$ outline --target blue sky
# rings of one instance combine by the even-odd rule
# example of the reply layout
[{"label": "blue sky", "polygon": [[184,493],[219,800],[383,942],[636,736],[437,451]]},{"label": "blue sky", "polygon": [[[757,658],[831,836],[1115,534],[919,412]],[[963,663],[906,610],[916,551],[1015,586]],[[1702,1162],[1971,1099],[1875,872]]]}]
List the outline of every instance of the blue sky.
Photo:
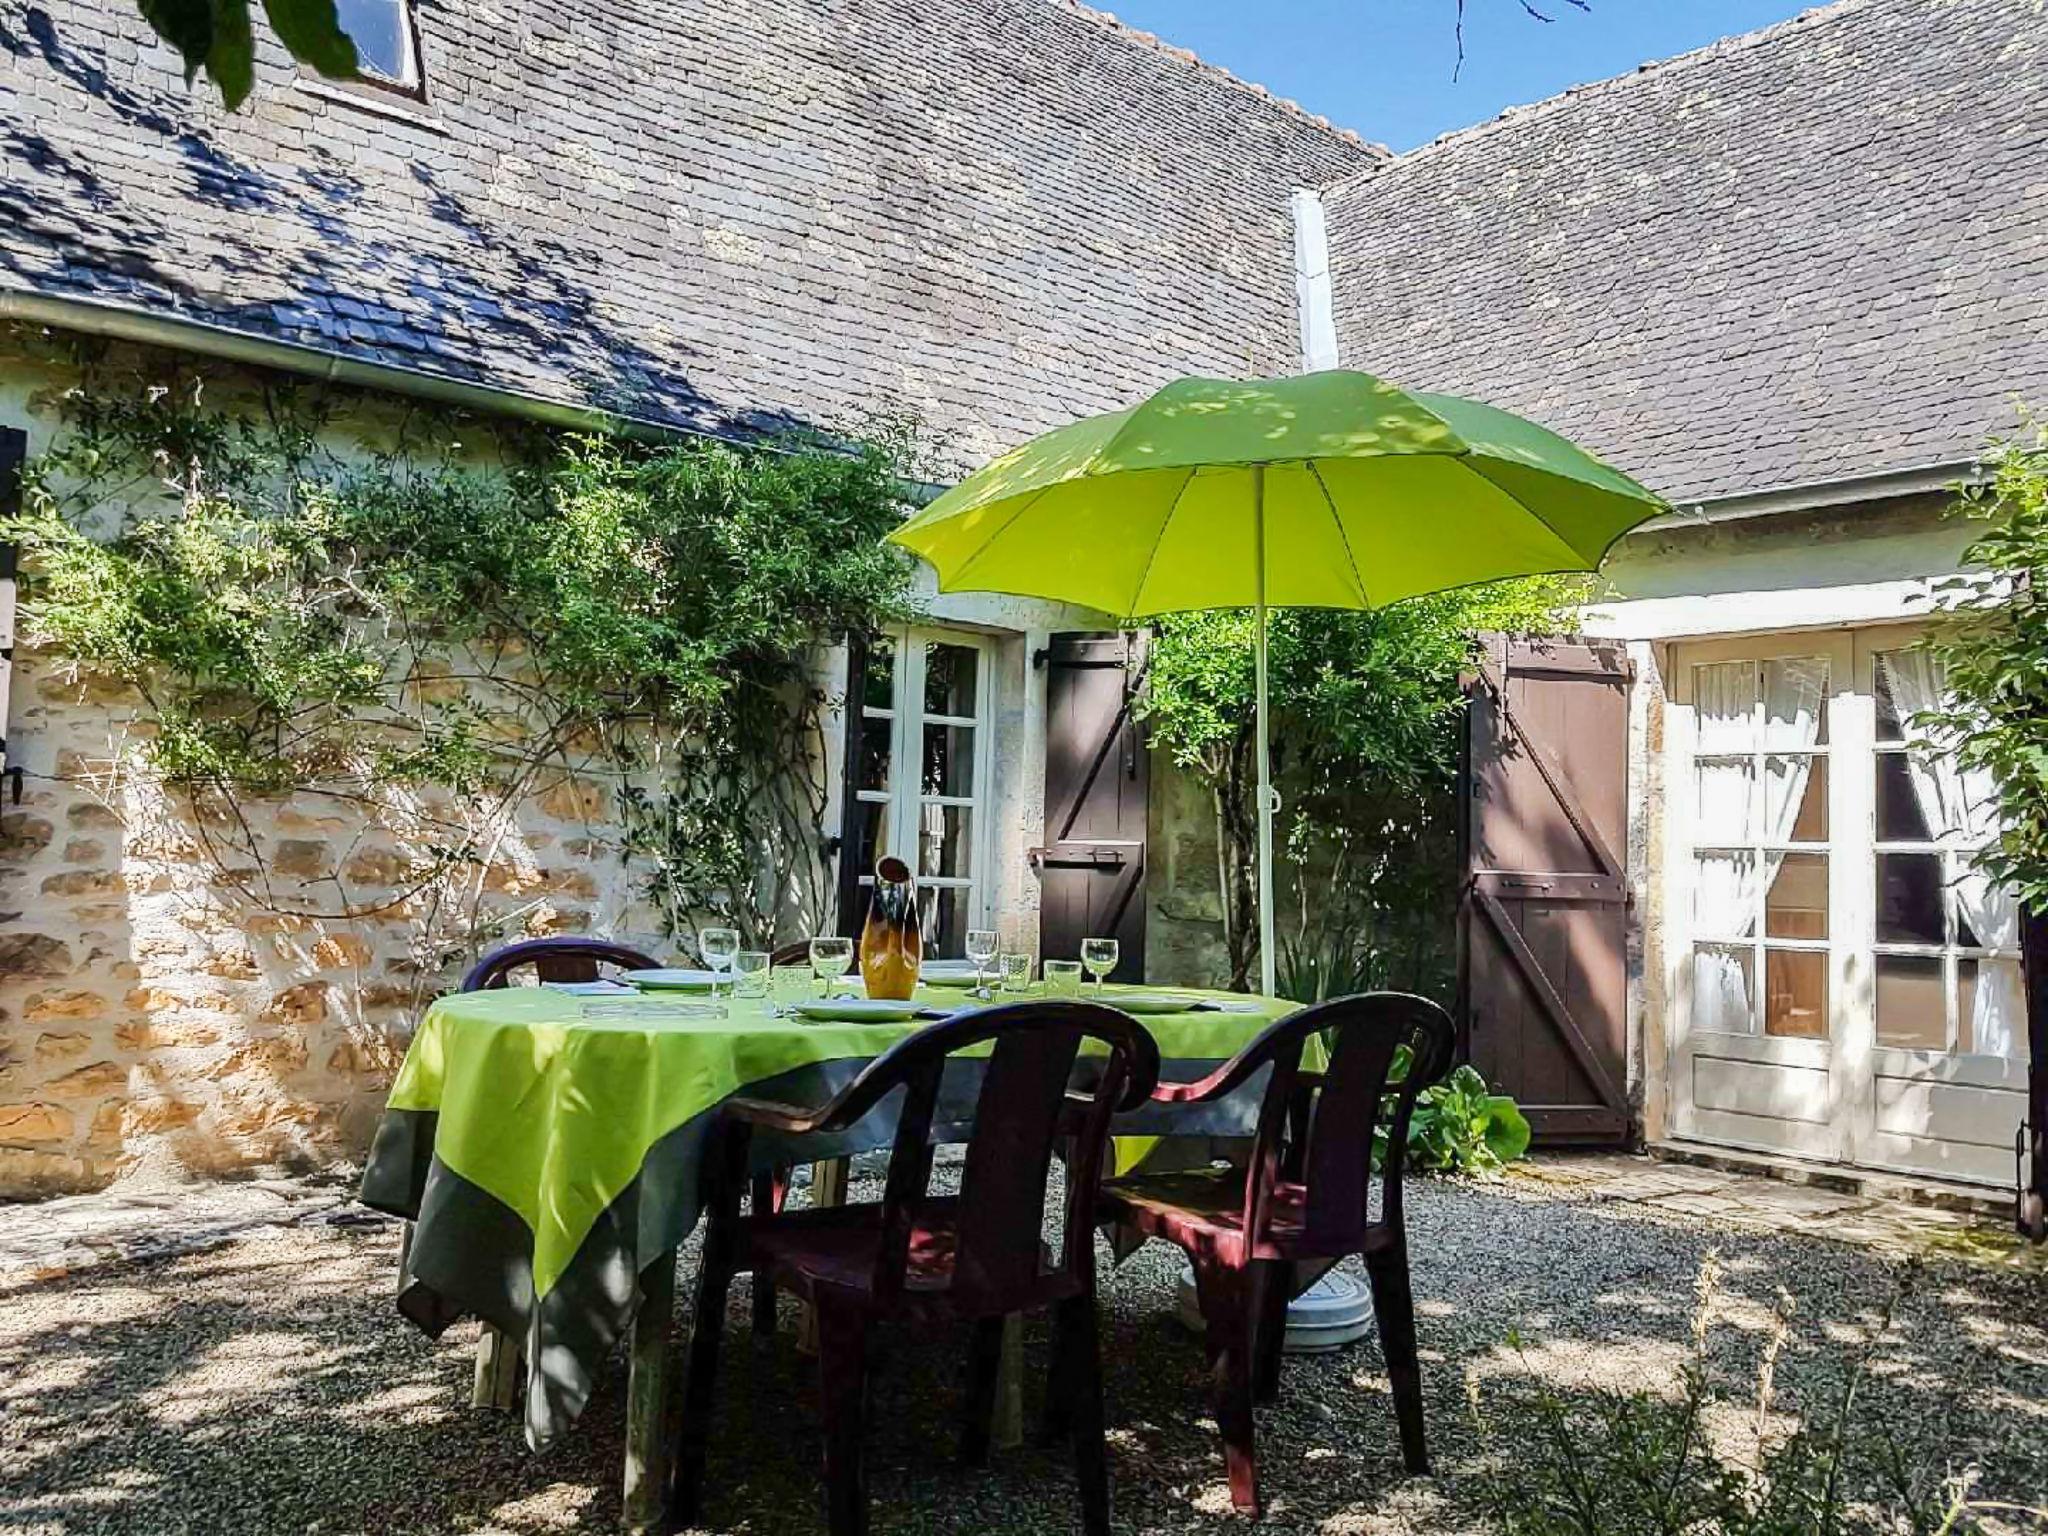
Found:
[{"label": "blue sky", "polygon": [[1518,0],[1466,0],[1464,66],[1454,81],[1456,0],[1095,0],[1132,25],[1157,34],[1373,140],[1404,151],[1448,131],[1493,117],[1507,106],[1543,99],[1572,85],[1625,73],[1645,61],[1662,58],[1796,15],[1815,0],[1592,0],[1584,13],[1565,0],[1530,0],[1537,10],[1555,18],[1548,24],[1530,18]]}]

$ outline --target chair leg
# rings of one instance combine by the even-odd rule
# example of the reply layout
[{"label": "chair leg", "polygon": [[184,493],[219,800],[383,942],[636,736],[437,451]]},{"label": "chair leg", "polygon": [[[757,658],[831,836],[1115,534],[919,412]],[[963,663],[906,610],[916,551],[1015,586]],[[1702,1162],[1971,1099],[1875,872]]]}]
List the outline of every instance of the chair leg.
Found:
[{"label": "chair leg", "polygon": [[960,1457],[969,1466],[984,1466],[988,1462],[1003,1343],[1004,1319],[1000,1316],[978,1319],[973,1325],[967,1369],[967,1380],[960,1443]]},{"label": "chair leg", "polygon": [[1410,1473],[1420,1475],[1430,1471],[1426,1447],[1424,1409],[1406,1248],[1398,1247],[1366,1255],[1377,1323],[1390,1380],[1399,1427],[1405,1465]]},{"label": "chair leg", "polygon": [[719,1351],[733,1270],[717,1234],[708,1234],[693,1314],[673,1476],[673,1511],[678,1524],[693,1524],[700,1511],[706,1455],[713,1410]]},{"label": "chair leg", "polygon": [[825,1440],[825,1469],[827,1516],[829,1536],[867,1536],[867,1499],[863,1464],[867,1350],[865,1317],[851,1308],[820,1305],[816,1309]]},{"label": "chair leg", "polygon": [[1065,1410],[1071,1430],[1085,1536],[1108,1536],[1110,1504],[1103,1406],[1098,1309],[1093,1294],[1087,1294],[1059,1303],[1055,1313],[1056,1340]]},{"label": "chair leg", "polygon": [[1255,1350],[1254,1399],[1267,1404],[1277,1399],[1279,1390],[1288,1303],[1292,1295],[1294,1271],[1291,1263],[1262,1263],[1256,1270],[1257,1316]]},{"label": "chair leg", "polygon": [[1260,1513],[1254,1431],[1253,1396],[1255,1309],[1255,1289],[1247,1271],[1197,1265],[1198,1291],[1203,1312],[1210,1371],[1212,1400],[1222,1438],[1232,1502],[1237,1509],[1254,1517]]},{"label": "chair leg", "polygon": [[[772,1171],[755,1174],[751,1187],[752,1212],[756,1217],[783,1211],[788,1189],[788,1169],[778,1167]],[[776,1295],[772,1279],[766,1272],[756,1272],[752,1278],[752,1332],[759,1337],[771,1336],[776,1329]]]}]

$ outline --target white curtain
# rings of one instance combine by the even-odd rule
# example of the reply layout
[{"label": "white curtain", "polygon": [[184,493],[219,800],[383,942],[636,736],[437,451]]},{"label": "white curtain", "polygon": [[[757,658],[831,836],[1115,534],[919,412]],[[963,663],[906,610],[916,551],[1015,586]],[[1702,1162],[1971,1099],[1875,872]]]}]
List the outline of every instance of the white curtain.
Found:
[{"label": "white curtain", "polygon": [[[1961,852],[1955,863],[1954,890],[1961,915],[1981,945],[1996,949],[2018,949],[2020,929],[2019,904],[1970,863],[1967,852],[1989,841],[1997,831],[1995,785],[1987,771],[1961,769],[1950,752],[1908,753],[1909,776],[1918,807],[1934,839]],[[2020,1055],[2020,1031],[2024,1013],[2023,983],[2017,965],[1985,961],[1979,965],[1969,1035],[1973,1052],[2014,1059]],[[1941,678],[1934,658],[1919,651],[1880,652],[1877,659],[1880,676],[1909,736],[1913,734],[1912,716],[1942,704]]]},{"label": "white curtain", "polygon": [[[1757,808],[1752,754],[1755,747],[1755,667],[1748,663],[1701,666],[1696,671],[1697,746],[1695,844],[1714,851],[1699,853],[1695,865],[1695,931],[1709,939],[1754,940],[1756,918],[1756,863],[1751,853],[1737,851],[1755,842]],[[1747,1033],[1756,1029],[1748,951],[1703,947],[1695,950],[1693,982],[1694,1027],[1703,1031]],[[1728,761],[1713,761],[1716,754],[1742,754]]]},{"label": "white curtain", "polygon": [[[1796,658],[1763,665],[1762,742],[1758,742],[1758,667],[1748,662],[1702,666],[1696,672],[1697,756],[1695,844],[1709,848],[1738,848],[1787,842],[1798,818],[1811,772],[1811,750],[1819,742],[1827,676],[1825,660]],[[1696,860],[1695,925],[1699,934],[1728,939],[1755,938],[1759,890],[1768,891],[1782,864],[1783,853],[1766,852],[1761,860],[1749,853],[1707,852]],[[1758,1027],[1751,996],[1752,982],[1743,952],[1698,949],[1694,964],[1695,1026],[1709,1031],[1754,1032]],[[1761,745],[1767,752],[1761,789],[1755,784],[1753,756]],[[1736,761],[1711,761],[1716,754],[1742,754]]]}]

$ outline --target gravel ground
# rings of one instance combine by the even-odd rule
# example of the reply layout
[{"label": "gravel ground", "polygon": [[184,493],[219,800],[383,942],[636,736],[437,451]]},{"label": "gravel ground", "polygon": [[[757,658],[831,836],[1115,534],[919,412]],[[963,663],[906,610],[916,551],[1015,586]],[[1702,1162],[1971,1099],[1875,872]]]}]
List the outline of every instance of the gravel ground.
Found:
[{"label": "gravel ground", "polygon": [[[0,1530],[8,1533],[533,1532],[616,1527],[624,1371],[614,1372],[568,1444],[532,1457],[511,1418],[468,1408],[473,1332],[463,1326],[435,1344],[403,1325],[387,1300],[399,1236],[395,1224],[364,1221],[254,1236],[202,1254],[0,1289]],[[1694,1278],[1703,1254],[1718,1248],[1725,1269],[1714,1332],[1730,1391],[1746,1394],[1778,1285],[1799,1297],[1797,1330],[1776,1375],[1789,1402],[1817,1401],[1837,1384],[1844,1348],[1898,1289],[1900,1262],[1816,1236],[1762,1236],[1566,1196],[1529,1181],[1479,1187],[1421,1180],[1410,1189],[1412,1243],[1436,1476],[1404,1478],[1377,1345],[1288,1362],[1281,1403],[1259,1413],[1269,1531],[1351,1534],[1480,1530],[1485,1458],[1466,1403],[1468,1382],[1533,1372],[1566,1393],[1669,1385],[1686,1353]],[[1982,1492],[2048,1503],[2048,1298],[2038,1272],[1939,1256],[1920,1267],[1865,1405],[1925,1466],[1976,1464]],[[1105,1280],[1106,1352],[1117,1526],[1132,1532],[1246,1531],[1228,1510],[1213,1428],[1199,1404],[1200,1351],[1171,1318],[1175,1256],[1155,1243]],[[957,1350],[951,1340],[902,1338],[877,1388],[871,1448],[876,1531],[1035,1533],[1079,1528],[1065,1457],[1029,1449],[1003,1455],[986,1474],[959,1470],[950,1458]],[[713,1529],[770,1535],[821,1530],[810,1375],[788,1324],[766,1345],[744,1335],[737,1294],[711,1467]],[[1029,1330],[1027,1406],[1034,1404],[1045,1333]]]}]

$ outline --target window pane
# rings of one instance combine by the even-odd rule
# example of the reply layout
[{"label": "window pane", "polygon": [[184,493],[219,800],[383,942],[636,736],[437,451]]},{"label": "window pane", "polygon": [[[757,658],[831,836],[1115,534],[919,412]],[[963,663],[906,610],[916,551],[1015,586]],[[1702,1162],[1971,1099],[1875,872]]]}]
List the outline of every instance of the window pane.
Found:
[{"label": "window pane", "polygon": [[887,807],[880,803],[855,801],[852,806],[847,837],[847,856],[853,860],[855,868],[864,873],[871,872],[884,847]]},{"label": "window pane", "polygon": [[1882,955],[1876,957],[1876,1034],[1879,1045],[1905,1049],[1944,1050],[1947,1042],[1943,963],[1938,957]]},{"label": "window pane", "polygon": [[1828,838],[1828,761],[1824,756],[1772,756],[1765,760],[1764,799],[1764,835],[1767,841],[1826,842]]},{"label": "window pane", "polygon": [[1914,788],[1912,772],[1905,753],[1879,753],[1876,758],[1876,814],[1877,836],[1880,841],[1923,842],[1932,840],[1932,832]]},{"label": "window pane", "polygon": [[957,959],[964,956],[965,931],[970,926],[971,890],[966,887],[942,887],[926,885],[919,888],[920,930],[927,958]]},{"label": "window pane", "polygon": [[1828,1035],[1826,1002],[1827,984],[1827,956],[1821,952],[1766,950],[1765,1033],[1770,1036],[1804,1038],[1824,1038]]},{"label": "window pane", "polygon": [[1875,656],[1874,683],[1877,740],[1884,743],[1916,740],[1922,734],[1914,722],[1916,714],[1938,707],[1943,693],[1940,669],[1934,658],[1917,650],[1880,652]]},{"label": "window pane", "polygon": [[1799,854],[1782,855],[1766,900],[1765,929],[1767,937],[1822,939],[1828,937],[1828,860],[1825,854]]},{"label": "window pane", "polygon": [[335,0],[336,21],[355,45],[360,68],[396,82],[412,84],[406,36],[406,0]]},{"label": "window pane", "polygon": [[1697,721],[1697,750],[1703,754],[1752,750],[1755,736],[1756,668],[1751,662],[1736,662],[1695,667],[1695,690]]},{"label": "window pane", "polygon": [[864,721],[858,737],[856,788],[877,791],[887,790],[889,786],[892,729],[890,721]]},{"label": "window pane", "polygon": [[894,708],[895,644],[893,640],[884,637],[871,640],[867,644],[862,702],[866,707],[885,710]]},{"label": "window pane", "polygon": [[933,642],[926,644],[925,709],[926,714],[974,717],[977,711],[979,651],[969,646]]},{"label": "window pane", "polygon": [[1956,1050],[1963,1053],[1991,1055],[2016,1060],[2025,1057],[2025,1012],[2022,976],[2019,964],[2013,961],[1962,959],[1958,968],[1959,991]]},{"label": "window pane", "polygon": [[1756,1029],[1753,978],[1754,950],[1702,944],[1695,950],[1693,972],[1693,1026],[1696,1030],[1731,1033],[1754,1034]]},{"label": "window pane", "polygon": [[925,804],[920,811],[919,874],[923,876],[964,877],[971,875],[971,811],[966,807]]},{"label": "window pane", "polygon": [[1700,759],[1696,765],[1696,803],[1694,844],[1698,846],[1737,846],[1756,841],[1753,759]]},{"label": "window pane", "polygon": [[1880,942],[1937,945],[1944,943],[1943,898],[1940,856],[1934,854],[1888,853],[1877,855],[1878,906],[1877,937]]},{"label": "window pane", "polygon": [[1694,928],[1697,935],[1706,939],[1741,939],[1753,936],[1755,920],[1755,855],[1749,852],[1733,851],[1698,854],[1695,864],[1694,906]]},{"label": "window pane", "polygon": [[922,792],[930,795],[968,796],[973,793],[975,731],[974,727],[925,725]]},{"label": "window pane", "polygon": [[1762,663],[1765,741],[1766,745],[1801,747],[1825,743],[1825,695],[1829,668],[1823,658],[1789,658]]}]

